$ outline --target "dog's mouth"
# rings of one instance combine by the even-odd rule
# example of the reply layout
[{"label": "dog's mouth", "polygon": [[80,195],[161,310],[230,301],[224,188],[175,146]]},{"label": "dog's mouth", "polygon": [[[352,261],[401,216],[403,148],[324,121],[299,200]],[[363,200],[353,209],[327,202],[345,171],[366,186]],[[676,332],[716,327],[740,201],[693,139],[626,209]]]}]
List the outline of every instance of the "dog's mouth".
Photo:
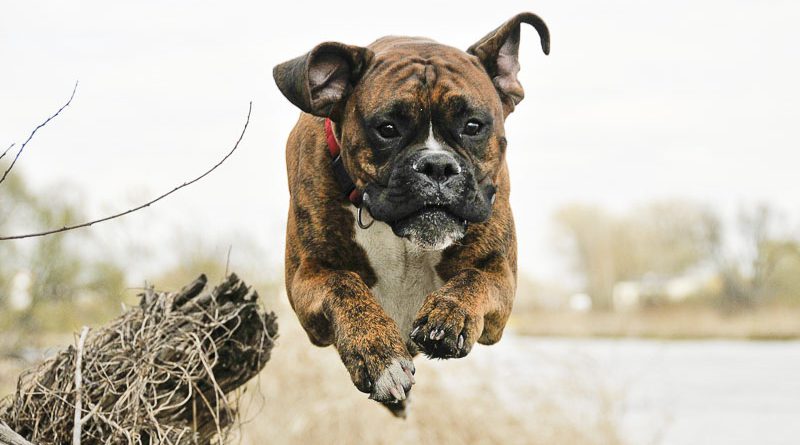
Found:
[{"label": "dog's mouth", "polygon": [[467,221],[454,213],[445,206],[439,205],[425,205],[419,209],[399,219],[389,223],[395,235],[405,238],[424,250],[442,250],[462,238],[466,234]]},{"label": "dog's mouth", "polygon": [[405,216],[396,220],[392,224],[405,222],[417,218],[425,218],[438,217],[435,215],[440,215],[448,217],[456,221],[459,221],[466,225],[466,220],[460,217],[447,206],[441,205],[428,204],[423,206],[417,210],[412,212]]}]

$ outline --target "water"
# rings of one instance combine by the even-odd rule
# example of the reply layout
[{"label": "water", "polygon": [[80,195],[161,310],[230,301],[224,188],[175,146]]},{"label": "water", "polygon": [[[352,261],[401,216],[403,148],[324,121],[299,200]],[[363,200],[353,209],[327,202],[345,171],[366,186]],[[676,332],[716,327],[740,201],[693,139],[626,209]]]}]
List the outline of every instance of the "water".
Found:
[{"label": "water", "polygon": [[800,341],[782,342],[722,341],[674,341],[587,339],[560,339],[507,336],[498,345],[477,348],[471,355],[478,364],[496,375],[495,390],[509,403],[524,403],[517,395],[523,387],[534,387],[544,396],[555,398],[577,415],[611,416],[628,444],[704,445],[709,444],[737,445],[800,444]]}]

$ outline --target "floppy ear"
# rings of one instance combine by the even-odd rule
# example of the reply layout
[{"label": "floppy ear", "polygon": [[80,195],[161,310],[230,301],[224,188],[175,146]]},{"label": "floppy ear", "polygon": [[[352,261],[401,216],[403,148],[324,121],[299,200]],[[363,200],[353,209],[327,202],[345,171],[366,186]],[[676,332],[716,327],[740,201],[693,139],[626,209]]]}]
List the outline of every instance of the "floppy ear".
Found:
[{"label": "floppy ear", "polygon": [[518,60],[518,55],[521,23],[526,23],[533,26],[539,34],[542,48],[545,54],[549,54],[550,48],[550,36],[547,26],[541,18],[532,13],[521,13],[512,18],[468,48],[467,53],[477,56],[492,80],[500,96],[507,114],[513,111],[515,106],[524,98],[524,90],[516,77],[520,68]]},{"label": "floppy ear", "polygon": [[319,45],[304,55],[275,66],[273,70],[273,76],[278,87],[285,97],[304,112],[323,117],[330,117],[338,111],[337,106],[342,105],[373,55],[369,49],[335,42],[327,42]]}]

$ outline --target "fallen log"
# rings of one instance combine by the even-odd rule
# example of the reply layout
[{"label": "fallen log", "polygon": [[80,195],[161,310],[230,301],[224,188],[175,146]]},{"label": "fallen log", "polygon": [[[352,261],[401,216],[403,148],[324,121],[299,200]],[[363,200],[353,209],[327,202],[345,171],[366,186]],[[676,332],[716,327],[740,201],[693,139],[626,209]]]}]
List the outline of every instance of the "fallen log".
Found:
[{"label": "fallen log", "polygon": [[[77,348],[72,346],[20,376],[15,394],[0,402],[0,426],[4,422],[23,439],[40,445],[73,443],[77,440],[84,444],[117,443],[140,444],[199,444],[222,443],[237,420],[237,396],[234,392],[258,373],[269,359],[277,334],[275,313],[266,313],[257,304],[258,294],[232,273],[214,290],[203,292],[208,282],[204,274],[178,292],[157,292],[151,288],[140,294],[140,304],[105,326],[83,333]],[[14,436],[0,436],[0,443],[16,444]]]}]

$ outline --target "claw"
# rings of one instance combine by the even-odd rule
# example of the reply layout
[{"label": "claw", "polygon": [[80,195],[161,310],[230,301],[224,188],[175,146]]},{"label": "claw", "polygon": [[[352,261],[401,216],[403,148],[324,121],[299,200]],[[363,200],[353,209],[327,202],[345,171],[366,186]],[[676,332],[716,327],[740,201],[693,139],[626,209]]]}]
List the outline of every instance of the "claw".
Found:
[{"label": "claw", "polygon": [[463,335],[459,335],[458,337],[458,341],[457,343],[458,349],[463,349],[464,343],[464,337]]},{"label": "claw", "polygon": [[399,390],[395,387],[390,387],[389,390],[392,395],[395,399],[399,401],[404,399],[403,395],[402,397],[401,395],[401,391],[397,391]]},{"label": "claw", "polygon": [[413,374],[410,370],[406,369],[404,369],[404,371],[409,378],[411,382],[412,385],[416,383]]},{"label": "claw", "polygon": [[435,328],[430,331],[429,338],[430,340],[434,340],[435,338],[437,329]]},{"label": "claw", "polygon": [[420,326],[417,326],[411,331],[410,336],[413,339],[419,331],[420,330]]},{"label": "claw", "polygon": [[436,336],[435,340],[441,340],[445,335],[445,330],[443,329],[439,329],[438,333]]}]

